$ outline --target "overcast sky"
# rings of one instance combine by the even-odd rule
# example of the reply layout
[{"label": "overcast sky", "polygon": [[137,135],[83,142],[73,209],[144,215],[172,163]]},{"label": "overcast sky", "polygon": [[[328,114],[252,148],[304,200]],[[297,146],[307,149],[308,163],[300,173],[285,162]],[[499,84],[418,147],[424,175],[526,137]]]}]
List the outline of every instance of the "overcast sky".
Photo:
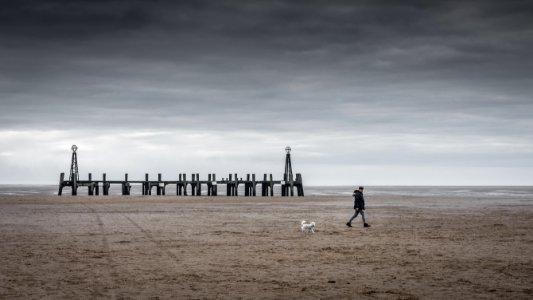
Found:
[{"label": "overcast sky", "polygon": [[0,183],[56,183],[60,172],[69,172],[71,144],[78,144],[81,178],[106,172],[109,178],[121,178],[125,171],[138,180],[148,171],[154,177],[158,172],[168,179],[177,177],[177,173],[216,173],[219,178],[229,173],[270,173],[281,179],[284,166],[284,147],[292,146],[293,172],[302,174],[306,185],[532,185],[533,177],[533,1],[148,1],[16,0],[2,2],[0,16]]}]

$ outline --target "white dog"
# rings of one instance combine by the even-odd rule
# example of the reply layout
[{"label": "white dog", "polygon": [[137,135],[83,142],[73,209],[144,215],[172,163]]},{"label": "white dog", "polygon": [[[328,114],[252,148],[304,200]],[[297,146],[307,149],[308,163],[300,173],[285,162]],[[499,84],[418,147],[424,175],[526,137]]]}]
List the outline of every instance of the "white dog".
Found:
[{"label": "white dog", "polygon": [[301,220],[301,231],[305,233],[314,233],[315,226],[315,222],[307,223],[306,222],[304,219],[302,222]]}]

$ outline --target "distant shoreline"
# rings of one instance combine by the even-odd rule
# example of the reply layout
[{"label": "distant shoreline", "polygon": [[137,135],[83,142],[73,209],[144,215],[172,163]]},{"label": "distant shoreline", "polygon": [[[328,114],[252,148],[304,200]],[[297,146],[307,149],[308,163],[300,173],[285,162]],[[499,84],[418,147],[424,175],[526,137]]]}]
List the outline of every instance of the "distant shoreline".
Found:
[{"label": "distant shoreline", "polygon": [[[528,198],[533,199],[533,186],[404,186],[384,185],[378,186],[366,185],[365,195],[374,196],[378,195],[391,196],[395,195],[404,196],[420,196],[429,197],[433,196],[446,197],[466,197],[477,198],[481,197],[498,198]],[[0,184],[0,195],[7,196],[42,195],[57,195],[58,186],[51,184]],[[304,186],[305,196],[350,196],[355,186]],[[132,186],[132,195],[141,195],[141,189],[140,185]],[[175,186],[169,185],[167,189],[167,196],[176,195],[175,190]],[[119,195],[121,192],[119,187],[112,187],[110,191],[110,195]],[[86,188],[78,188],[79,195],[87,195]],[[218,197],[226,197],[224,193],[224,189],[219,189],[219,193]],[[63,192],[65,196],[70,194],[70,188],[65,188]],[[281,195],[279,187],[274,190],[274,195]],[[240,189],[239,196],[244,196],[244,191]],[[261,198],[257,196],[253,198]]]}]

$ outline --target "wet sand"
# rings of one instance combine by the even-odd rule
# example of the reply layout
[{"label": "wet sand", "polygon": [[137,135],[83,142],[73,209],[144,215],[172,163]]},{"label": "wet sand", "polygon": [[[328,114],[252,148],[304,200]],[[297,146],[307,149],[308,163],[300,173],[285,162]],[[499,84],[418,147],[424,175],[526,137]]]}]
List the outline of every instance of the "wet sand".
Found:
[{"label": "wet sand", "polygon": [[[22,197],[0,197],[0,299],[60,298],[69,299],[92,298],[127,299],[131,298],[160,299],[172,298],[317,299],[481,299],[492,298],[533,299],[533,199],[491,199],[393,196],[370,196],[367,200],[367,220],[373,227],[364,229],[359,218],[355,220],[352,228],[345,227],[345,222],[352,212],[352,200],[348,197],[263,198],[195,197],[149,197],[26,196]],[[316,234],[304,234],[299,231],[299,222],[304,219],[317,222]]]}]

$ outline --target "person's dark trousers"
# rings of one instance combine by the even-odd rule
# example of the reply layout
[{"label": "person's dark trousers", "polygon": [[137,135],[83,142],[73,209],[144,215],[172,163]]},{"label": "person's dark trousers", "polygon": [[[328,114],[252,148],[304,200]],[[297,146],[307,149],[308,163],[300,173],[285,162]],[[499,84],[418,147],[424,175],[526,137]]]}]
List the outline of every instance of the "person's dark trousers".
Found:
[{"label": "person's dark trousers", "polygon": [[348,222],[348,224],[352,224],[351,223],[359,214],[361,214],[363,225],[363,227],[366,223],[364,214],[364,210],[359,209],[355,209],[355,211],[353,215]]}]

